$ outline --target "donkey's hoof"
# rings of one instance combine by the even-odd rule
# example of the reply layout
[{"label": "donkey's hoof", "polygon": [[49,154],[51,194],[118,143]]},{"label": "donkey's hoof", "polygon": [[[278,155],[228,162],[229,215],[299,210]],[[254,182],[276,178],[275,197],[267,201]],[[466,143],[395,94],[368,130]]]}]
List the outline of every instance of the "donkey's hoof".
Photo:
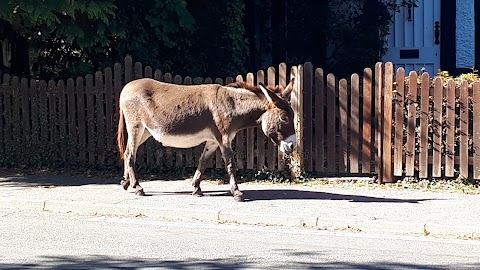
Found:
[{"label": "donkey's hoof", "polygon": [[129,186],[129,181],[121,180],[120,184],[121,184],[124,190],[127,190]]},{"label": "donkey's hoof", "polygon": [[204,195],[202,191],[195,191],[191,194],[195,197],[203,197]]},{"label": "donkey's hoof", "polygon": [[234,196],[234,200],[237,202],[244,202],[245,200],[244,201],[244,196],[242,195],[238,195],[240,196]]},{"label": "donkey's hoof", "polygon": [[140,196],[145,196],[145,194],[143,190],[141,189],[135,191],[135,195]]}]

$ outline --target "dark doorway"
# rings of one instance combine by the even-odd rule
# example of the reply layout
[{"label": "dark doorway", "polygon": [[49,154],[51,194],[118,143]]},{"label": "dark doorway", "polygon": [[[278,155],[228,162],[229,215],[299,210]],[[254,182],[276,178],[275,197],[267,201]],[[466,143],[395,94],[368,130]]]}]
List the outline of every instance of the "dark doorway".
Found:
[{"label": "dark doorway", "polygon": [[456,73],[456,31],[455,33],[456,27],[456,1],[445,0],[441,0],[441,19],[440,30],[441,54],[440,58],[441,62],[440,66],[442,71],[447,71],[452,74]]}]

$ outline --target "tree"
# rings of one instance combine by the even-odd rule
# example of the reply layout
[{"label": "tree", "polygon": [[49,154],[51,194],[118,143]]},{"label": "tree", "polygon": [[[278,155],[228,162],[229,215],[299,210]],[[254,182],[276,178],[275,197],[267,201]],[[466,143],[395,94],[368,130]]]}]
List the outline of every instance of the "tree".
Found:
[{"label": "tree", "polygon": [[245,59],[248,51],[242,20],[244,4],[242,0],[225,0],[212,3],[207,1],[165,0],[149,0],[133,2],[116,0],[86,1],[63,0],[51,1],[7,0],[5,7],[0,12],[0,37],[5,48],[2,54],[6,64],[3,68],[13,74],[26,76],[32,73],[37,77],[48,78],[69,77],[93,72],[101,68],[122,60],[127,54],[133,56],[135,60],[165,71],[194,76],[232,76],[244,70]]},{"label": "tree", "polygon": [[[81,68],[83,64],[92,65],[91,60],[85,56],[89,50],[106,46],[111,35],[121,35],[113,25],[115,7],[111,0],[88,0],[80,1],[68,0],[60,1],[50,0],[40,1],[18,0],[5,0],[0,11],[0,36],[3,44],[7,44],[11,50],[10,55],[5,49],[2,53],[4,60],[10,60],[8,67],[13,74],[26,76],[30,75],[30,67],[38,71],[41,76],[57,72],[59,67],[76,69]],[[11,59],[4,59],[12,55]],[[29,65],[31,59],[33,64]]]},{"label": "tree", "polygon": [[[112,46],[120,59],[126,54],[134,55],[136,60],[163,70],[182,75],[220,77],[233,76],[245,70],[245,60],[248,53],[247,41],[244,37],[245,31],[242,23],[244,6],[242,0],[233,0],[211,1],[203,0],[177,1],[184,4],[175,7],[166,3],[170,1],[155,0],[157,1],[144,1],[142,6],[136,5],[124,6],[120,5],[118,14],[122,17],[121,21],[126,21],[127,36],[126,40],[118,40]],[[139,14],[131,16],[132,13]],[[141,14],[148,14],[146,17]]]}]

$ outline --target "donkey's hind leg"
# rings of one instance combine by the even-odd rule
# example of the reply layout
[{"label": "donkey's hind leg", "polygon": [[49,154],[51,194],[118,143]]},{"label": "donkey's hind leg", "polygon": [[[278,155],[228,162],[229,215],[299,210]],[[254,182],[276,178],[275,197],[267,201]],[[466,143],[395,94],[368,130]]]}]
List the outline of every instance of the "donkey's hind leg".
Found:
[{"label": "donkey's hind leg", "polygon": [[218,148],[218,143],[214,141],[207,141],[204,148],[202,155],[200,156],[198,166],[193,178],[192,184],[194,188],[192,195],[197,196],[202,196],[203,194],[200,187],[200,184],[203,179],[203,175],[205,170],[207,166],[207,163]]},{"label": "donkey's hind leg", "polygon": [[[130,166],[131,159],[124,158],[124,178],[120,183],[124,189],[125,190],[127,190],[130,185],[130,177],[131,171],[134,169],[130,168],[135,165]],[[142,144],[151,136],[150,132],[146,129],[145,129],[142,136],[140,143],[137,145],[137,149]],[[135,155],[133,155],[134,158],[133,163],[135,163],[136,157],[136,152],[135,150]],[[127,148],[125,153],[127,152],[128,146],[128,141],[127,143]],[[135,179],[135,176],[133,172],[133,176]]]},{"label": "donkey's hind leg", "polygon": [[136,156],[138,148],[151,134],[140,124],[135,124],[132,128],[128,130],[129,135],[127,140],[127,144],[125,152],[125,161],[124,159],[125,169],[124,176],[125,180],[122,181],[122,185],[125,189],[128,188],[128,183],[130,183],[130,186],[136,190],[135,194],[139,196],[144,196],[145,194],[137,179],[135,175],[134,168],[136,160]]}]

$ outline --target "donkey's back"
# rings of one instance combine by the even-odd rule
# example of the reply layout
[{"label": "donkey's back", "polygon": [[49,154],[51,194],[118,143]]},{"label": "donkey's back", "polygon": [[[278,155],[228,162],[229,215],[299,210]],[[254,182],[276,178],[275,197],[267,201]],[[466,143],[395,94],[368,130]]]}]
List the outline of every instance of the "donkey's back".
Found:
[{"label": "donkey's back", "polygon": [[124,105],[128,102],[134,101],[137,102],[142,102],[142,104],[152,104],[152,102],[167,104],[177,103],[182,100],[192,100],[189,104],[193,104],[193,101],[199,102],[209,92],[215,91],[217,89],[222,86],[215,84],[189,85],[180,85],[161,82],[150,78],[144,78],[142,79],[135,80],[126,84],[123,89],[120,96],[120,104]]}]

